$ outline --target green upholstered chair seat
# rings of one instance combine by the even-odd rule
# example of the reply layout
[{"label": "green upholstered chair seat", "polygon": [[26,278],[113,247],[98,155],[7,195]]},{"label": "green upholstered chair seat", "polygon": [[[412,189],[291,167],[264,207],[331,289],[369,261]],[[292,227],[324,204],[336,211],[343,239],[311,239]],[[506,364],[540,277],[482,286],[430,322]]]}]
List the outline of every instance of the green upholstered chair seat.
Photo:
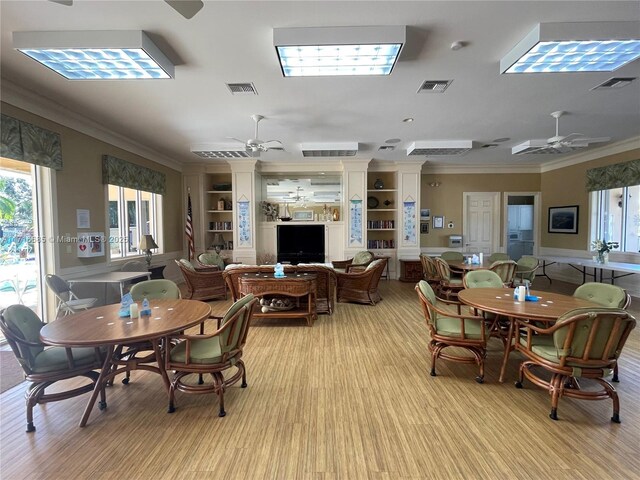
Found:
[{"label": "green upholstered chair seat", "polygon": [[192,263],[188,260],[184,259],[180,259],[179,262],[187,269],[191,271],[196,271],[195,268]]},{"label": "green upholstered chair seat", "polygon": [[625,290],[618,286],[601,283],[592,282],[586,283],[576,289],[574,293],[575,297],[591,301],[605,307],[618,308],[623,308],[626,302],[627,296]]},{"label": "green upholstered chair seat", "polygon": [[152,280],[146,280],[133,285],[130,291],[132,297],[134,301],[140,301],[147,297],[148,300],[157,299],[177,299],[181,298],[179,287],[172,281],[167,279],[154,279]]},{"label": "green upholstered chair seat", "polygon": [[448,283],[453,286],[462,286],[463,284],[463,282],[462,278],[457,278],[453,277],[451,278],[450,278]]},{"label": "green upholstered chair seat", "polygon": [[[447,317],[439,314],[436,321],[436,331],[438,335],[461,338],[461,323],[460,319]],[[489,336],[490,331],[484,322],[482,322],[470,319],[464,319],[465,331],[465,338],[474,339],[482,339],[482,332],[481,330],[484,325],[485,331],[485,337]]]},{"label": "green upholstered chair seat", "polygon": [[[220,337],[216,336],[215,337],[199,340],[192,340],[190,354],[189,363],[202,364],[214,364],[222,362],[222,354],[220,342]],[[171,354],[171,362],[187,363],[186,354],[186,342],[182,342],[172,349]]]},{"label": "green upholstered chair seat", "polygon": [[354,257],[353,256],[352,264],[354,265],[358,265],[365,264],[371,261],[372,260],[372,256],[370,252],[368,251],[361,251],[357,253],[356,253]]},{"label": "green upholstered chair seat", "polygon": [[[556,347],[552,336],[548,335],[536,335],[532,337],[531,351],[535,354],[552,363],[556,364],[560,364],[560,355],[559,357],[560,350]],[[564,364],[569,367],[584,367],[584,363],[578,363],[569,361]],[[520,337],[520,344],[526,347],[527,341],[526,337]],[[603,368],[608,366],[610,362],[603,362],[602,366]],[[593,368],[598,368],[598,365],[593,365]],[[576,373],[580,371],[577,369]],[[575,376],[580,376],[576,374]]]},{"label": "green upholstered chair seat", "polygon": [[[33,365],[30,367],[34,373],[42,373],[69,370],[69,363],[67,358],[66,349],[61,347],[51,347],[45,349],[35,356]],[[89,366],[98,361],[94,348],[73,348],[71,350],[74,362],[74,367]]]},{"label": "green upholstered chair seat", "polygon": [[205,265],[216,266],[221,270],[225,269],[224,259],[218,254],[214,252],[207,252],[199,255],[198,260],[201,264]]},{"label": "green upholstered chair seat", "polygon": [[471,271],[466,274],[464,280],[465,288],[502,288],[503,284],[502,280],[498,274],[489,270],[478,270],[474,271]]}]

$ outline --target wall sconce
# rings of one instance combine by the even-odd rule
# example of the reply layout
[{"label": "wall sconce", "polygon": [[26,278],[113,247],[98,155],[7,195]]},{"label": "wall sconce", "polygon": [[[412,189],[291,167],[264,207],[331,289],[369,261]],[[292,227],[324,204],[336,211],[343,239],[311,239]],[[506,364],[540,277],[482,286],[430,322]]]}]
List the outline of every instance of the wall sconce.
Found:
[{"label": "wall sconce", "polygon": [[435,182],[430,182],[428,185],[431,187],[438,187],[442,184],[438,181],[433,181]]},{"label": "wall sconce", "polygon": [[152,254],[151,249],[158,248],[158,246],[155,242],[151,234],[146,234],[141,237],[138,249],[145,252],[145,260],[147,264],[147,268],[150,268],[151,264]]}]

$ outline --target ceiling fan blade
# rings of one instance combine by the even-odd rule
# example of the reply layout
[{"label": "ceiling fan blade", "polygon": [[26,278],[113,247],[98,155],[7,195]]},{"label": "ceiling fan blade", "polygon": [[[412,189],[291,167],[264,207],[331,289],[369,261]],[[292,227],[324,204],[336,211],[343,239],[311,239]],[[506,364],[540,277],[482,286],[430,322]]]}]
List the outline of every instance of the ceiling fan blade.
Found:
[{"label": "ceiling fan blade", "polygon": [[267,151],[268,150],[284,151],[284,147],[267,147]]},{"label": "ceiling fan blade", "polygon": [[[275,146],[283,147],[282,146],[282,142],[278,140],[267,140],[269,141],[260,142],[260,145],[264,146],[268,148],[275,148]],[[275,144],[273,147],[269,144]]]},{"label": "ceiling fan blade", "polygon": [[190,19],[194,16],[203,8],[204,4],[201,0],[166,0],[164,1],[186,19]]},{"label": "ceiling fan blade", "polygon": [[235,137],[225,137],[228,139],[234,140],[241,143],[246,145],[246,142],[243,140],[239,139]]},{"label": "ceiling fan blade", "polygon": [[592,137],[583,139],[589,143],[602,143],[607,142],[611,140],[611,137]]},{"label": "ceiling fan blade", "polygon": [[60,4],[66,6],[72,6],[73,4],[73,0],[50,0],[51,2]]}]

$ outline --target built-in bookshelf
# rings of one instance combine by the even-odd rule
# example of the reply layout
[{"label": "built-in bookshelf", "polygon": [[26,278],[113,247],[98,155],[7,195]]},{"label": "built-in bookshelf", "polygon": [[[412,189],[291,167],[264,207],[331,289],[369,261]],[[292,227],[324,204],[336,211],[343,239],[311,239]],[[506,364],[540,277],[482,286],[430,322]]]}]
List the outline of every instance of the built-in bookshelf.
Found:
[{"label": "built-in bookshelf", "polygon": [[382,254],[388,253],[375,251],[379,250],[391,250],[396,248],[397,228],[397,199],[396,172],[368,172],[367,177],[367,249]]},{"label": "built-in bookshelf", "polygon": [[216,234],[220,234],[224,243],[223,250],[233,250],[233,228],[234,210],[232,190],[231,174],[208,174],[205,178],[205,247],[209,250],[213,250],[215,247]]}]

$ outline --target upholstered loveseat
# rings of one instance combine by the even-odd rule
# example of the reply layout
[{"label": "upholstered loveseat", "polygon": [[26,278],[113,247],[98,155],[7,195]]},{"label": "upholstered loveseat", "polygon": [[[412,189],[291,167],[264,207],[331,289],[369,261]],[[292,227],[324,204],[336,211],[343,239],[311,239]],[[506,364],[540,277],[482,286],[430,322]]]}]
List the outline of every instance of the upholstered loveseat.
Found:
[{"label": "upholstered loveseat", "polygon": [[[315,274],[317,278],[316,307],[317,313],[325,313],[331,315],[335,309],[336,286],[336,275],[333,269],[324,265],[308,264],[300,264],[296,265],[284,265],[284,270],[285,274],[299,274],[304,273]],[[231,293],[233,300],[236,301],[239,297],[239,277],[258,273],[267,274],[273,274],[274,270],[274,265],[253,265],[233,264],[227,266],[223,273],[223,277]]]}]

